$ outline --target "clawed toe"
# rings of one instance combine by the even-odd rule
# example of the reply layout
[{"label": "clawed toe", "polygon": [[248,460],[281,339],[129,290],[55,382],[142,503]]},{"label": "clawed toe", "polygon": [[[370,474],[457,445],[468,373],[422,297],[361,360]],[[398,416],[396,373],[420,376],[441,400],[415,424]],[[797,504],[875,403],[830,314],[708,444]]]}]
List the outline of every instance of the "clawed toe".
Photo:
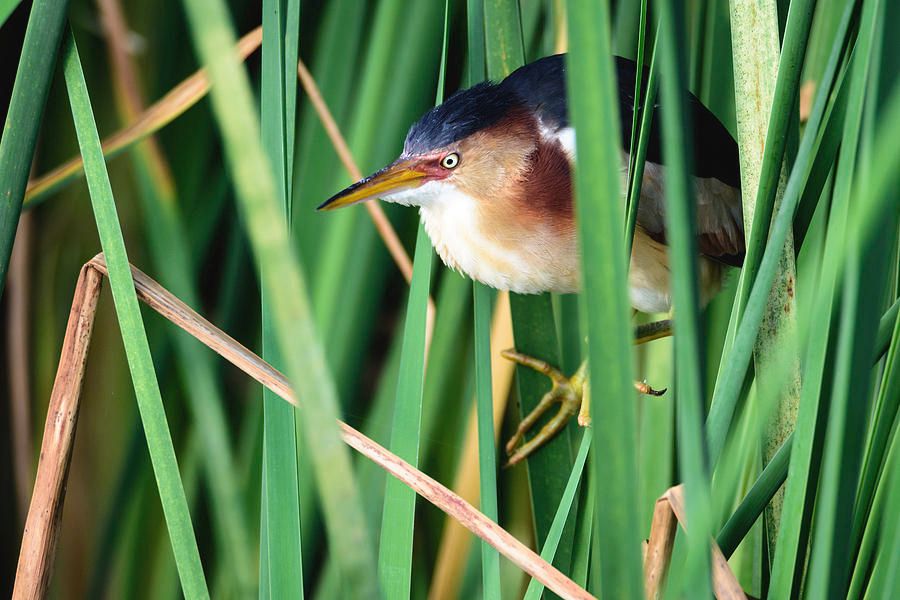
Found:
[{"label": "clawed toe", "polygon": [[[581,405],[584,381],[582,368],[572,377],[567,377],[560,371],[546,362],[511,350],[503,350],[502,355],[507,359],[540,372],[550,378],[553,387],[542,398],[536,407],[522,419],[515,433],[506,445],[506,450],[510,458],[506,466],[512,466],[523,460],[563,429],[571,417],[577,413]],[[532,438],[519,446],[525,435],[554,403],[560,403],[558,411]]]},{"label": "clawed toe", "polygon": [[656,390],[644,381],[635,381],[634,383],[635,389],[639,392],[643,394],[657,397],[661,396],[665,394],[668,388],[664,388],[660,390]]},{"label": "clawed toe", "polygon": [[[522,461],[543,445],[564,428],[573,415],[578,414],[578,425],[590,427],[591,421],[588,402],[584,402],[586,375],[586,363],[583,363],[576,373],[570,377],[565,376],[562,372],[545,361],[531,357],[511,349],[502,351],[502,356],[516,363],[530,368],[549,377],[553,386],[541,399],[537,406],[522,419],[515,433],[506,444],[506,451],[510,458],[506,466],[512,466]],[[558,402],[560,406],[555,415],[530,439],[522,443],[525,436],[550,407]],[[666,389],[656,390],[644,381],[635,381],[634,385],[636,390],[644,395],[661,396],[666,393]]]}]

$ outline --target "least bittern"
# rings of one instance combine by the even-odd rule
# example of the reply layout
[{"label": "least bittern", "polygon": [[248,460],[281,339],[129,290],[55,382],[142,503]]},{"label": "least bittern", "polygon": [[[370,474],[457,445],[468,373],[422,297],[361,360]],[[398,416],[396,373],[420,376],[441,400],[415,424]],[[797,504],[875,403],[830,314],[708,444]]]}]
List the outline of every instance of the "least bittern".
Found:
[{"label": "least bittern", "polygon": [[[575,133],[568,120],[564,54],[545,58],[518,69],[500,83],[485,82],[459,92],[431,110],[410,127],[401,156],[391,164],[333,196],[318,208],[328,210],[375,198],[419,208],[421,218],[435,248],[446,265],[494,288],[525,294],[546,292],[570,293],[579,291],[579,247],[574,213],[571,175],[575,152]],[[737,144],[722,124],[692,95],[685,92],[693,126],[694,156],[693,164],[701,303],[706,304],[719,290],[726,266],[742,265],[744,244]],[[658,109],[652,120],[628,279],[630,302],[636,310],[648,313],[669,312],[671,304],[665,221],[666,202]],[[585,364],[571,377],[566,377],[547,363],[510,351],[506,357],[549,375],[554,387],[523,421],[507,448],[511,463],[518,462],[561,429],[582,405],[579,422],[588,423],[587,402],[582,402],[585,380]],[[634,98],[636,64],[616,57],[622,138],[622,177],[626,179]],[[555,402],[562,404],[558,413],[530,441],[515,449],[525,432]],[[654,339],[669,332],[666,322],[640,331],[638,339]],[[659,394],[644,383],[635,383],[641,393]]]}]

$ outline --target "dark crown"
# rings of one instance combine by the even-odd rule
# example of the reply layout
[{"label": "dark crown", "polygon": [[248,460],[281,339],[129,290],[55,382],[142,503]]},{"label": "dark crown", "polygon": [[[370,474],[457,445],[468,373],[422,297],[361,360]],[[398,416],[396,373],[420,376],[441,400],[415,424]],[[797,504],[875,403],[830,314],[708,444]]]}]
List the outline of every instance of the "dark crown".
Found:
[{"label": "dark crown", "polygon": [[482,82],[468,89],[457,92],[440,105],[431,109],[412,125],[407,135],[404,146],[404,154],[409,155],[423,154],[432,150],[450,145],[496,123],[507,114],[517,102],[517,97],[500,85],[489,82]]}]

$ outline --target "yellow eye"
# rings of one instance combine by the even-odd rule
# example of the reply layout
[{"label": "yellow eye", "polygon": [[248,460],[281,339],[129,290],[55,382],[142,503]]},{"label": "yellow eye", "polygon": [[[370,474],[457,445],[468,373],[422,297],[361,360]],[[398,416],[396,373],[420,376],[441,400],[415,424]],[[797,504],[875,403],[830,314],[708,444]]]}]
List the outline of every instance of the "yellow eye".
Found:
[{"label": "yellow eye", "polygon": [[449,170],[457,167],[460,161],[460,156],[456,153],[450,153],[443,158],[440,163],[442,167]]}]

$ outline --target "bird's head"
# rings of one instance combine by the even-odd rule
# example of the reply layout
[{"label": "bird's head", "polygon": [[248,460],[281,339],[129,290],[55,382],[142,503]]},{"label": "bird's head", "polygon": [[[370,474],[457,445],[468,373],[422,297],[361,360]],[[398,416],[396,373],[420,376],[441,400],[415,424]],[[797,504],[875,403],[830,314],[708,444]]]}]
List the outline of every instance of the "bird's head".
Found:
[{"label": "bird's head", "polygon": [[490,198],[525,169],[538,135],[531,117],[514,96],[500,86],[486,82],[455,94],[442,104],[430,110],[411,126],[406,138],[403,151],[394,162],[339,192],[319,206],[319,210],[329,210],[376,198],[407,205],[424,206],[439,199],[451,188],[465,193],[475,198]]}]

